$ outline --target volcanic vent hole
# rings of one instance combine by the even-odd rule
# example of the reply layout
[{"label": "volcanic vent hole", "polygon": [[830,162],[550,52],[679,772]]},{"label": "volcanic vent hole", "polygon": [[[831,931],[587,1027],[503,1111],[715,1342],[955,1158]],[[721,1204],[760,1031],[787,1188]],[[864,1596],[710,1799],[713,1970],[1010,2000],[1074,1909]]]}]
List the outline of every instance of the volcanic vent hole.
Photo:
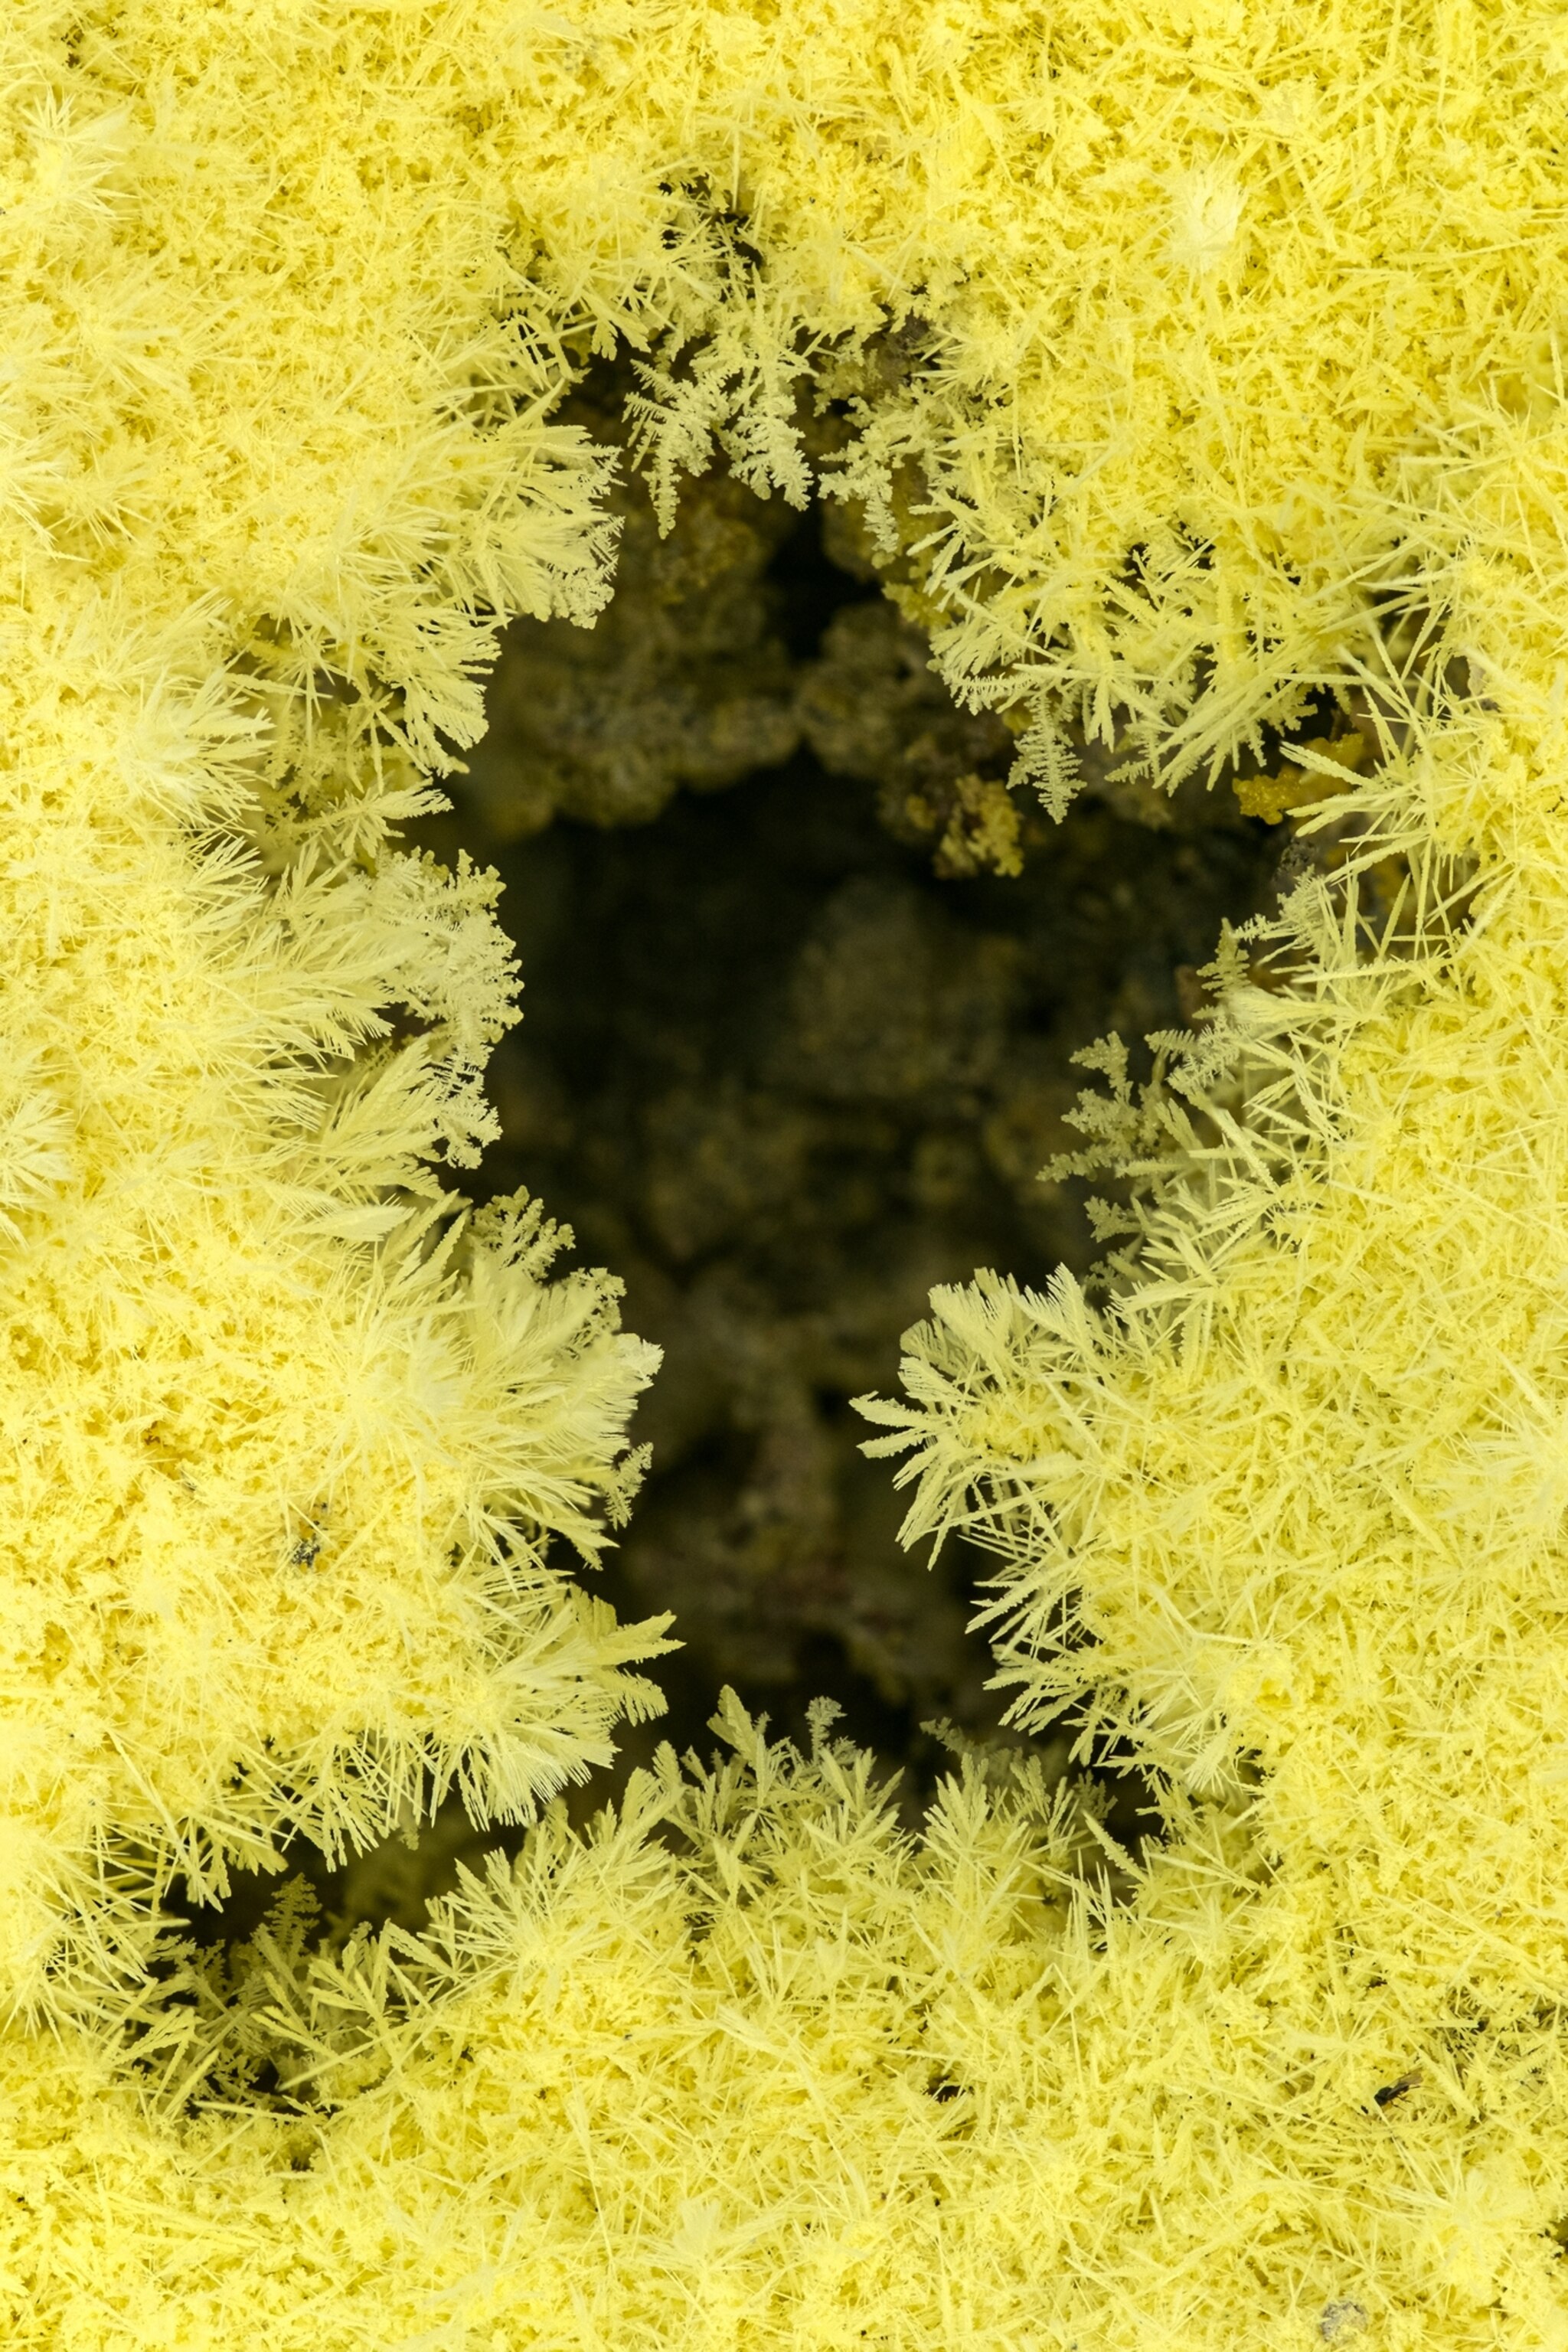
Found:
[{"label": "volcanic vent hole", "polygon": [[[1095,776],[1059,826],[1003,789],[1013,745],[1000,721],[959,711],[929,668],[926,643],[882,596],[850,529],[831,507],[797,517],[719,475],[690,486],[668,541],[627,489],[616,599],[593,631],[524,622],[510,630],[489,698],[491,730],[418,842],[452,864],[460,848],[499,869],[525,983],[522,1023],[496,1049],[489,1082],[503,1133],[469,1184],[476,1200],[525,1187],[574,1230],[577,1258],[624,1278],[626,1323],[666,1350],[633,1435],[653,1446],[653,1468],[618,1546],[585,1581],[632,1619],[673,1608],[682,1650],[654,1666],[669,1710],[650,1725],[621,1727],[617,1764],[568,1796],[578,1817],[602,1805],[662,1740],[710,1753],[709,1720],[723,1683],[802,1743],[809,1702],[826,1695],[843,1709],[837,1727],[902,1776],[900,1803],[915,1820],[952,1755],[928,1724],[993,1741],[1004,1706],[984,1638],[965,1630],[988,1558],[954,1541],[933,1568],[897,1542],[903,1506],[887,1463],[866,1461],[854,1394],[897,1390],[900,1334],[926,1315],[930,1290],[993,1265],[1038,1286],[1059,1262],[1085,1272],[1097,1253],[1074,1188],[1039,1182],[1041,1164],[1080,1140],[1063,1120],[1086,1080],[1071,1054],[1110,1030],[1136,1042],[1187,1017],[1193,971],[1211,957],[1221,923],[1265,904],[1282,836],[1225,793],[1185,794],[1173,817]],[[472,1828],[453,1798],[430,1824],[336,1867],[302,1841],[288,1851],[334,1936],[365,1921],[422,1926],[426,1899],[520,1831]],[[262,1925],[282,1882],[237,1872],[228,1901],[192,1916],[194,1938],[238,1948]],[[1097,1759],[1113,1835],[1135,1846],[1151,1824],[1146,1784],[1115,1753]],[[1066,1767],[1068,1743],[999,1734]]]}]

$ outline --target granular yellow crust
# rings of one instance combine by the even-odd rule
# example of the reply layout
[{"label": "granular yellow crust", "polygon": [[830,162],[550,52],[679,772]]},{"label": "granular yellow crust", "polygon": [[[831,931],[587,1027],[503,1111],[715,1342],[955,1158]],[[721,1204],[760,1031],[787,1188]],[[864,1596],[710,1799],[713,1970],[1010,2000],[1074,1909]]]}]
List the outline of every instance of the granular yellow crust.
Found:
[{"label": "granular yellow crust", "polygon": [[[1563,114],[1568,38],[1555,5],[1477,0],[15,0],[0,27],[0,2301],[8,2342],[47,2349],[1568,2347],[1563,1448],[1568,1444]],[[1140,1094],[1117,1040],[1096,1056],[1075,1167],[1110,1170],[1101,1291],[983,1275],[910,1337],[904,1402],[868,1404],[913,1485],[910,1538],[966,1526],[996,1557],[990,1613],[1020,1720],[1117,1733],[1159,1790],[1165,1836],[1138,1861],[1110,1843],[1088,1796],[980,1759],[960,1765],[913,1840],[820,1720],[812,1753],[775,1746],[727,1701],[731,1761],[707,1772],[666,1758],[577,1836],[548,1812],[515,1869],[468,1879],[423,1938],[365,1936],[310,1958],[286,1906],[246,1977],[244,2051],[169,1940],[174,1881],[216,1890],[307,1829],[330,1848],[362,1846],[457,1784],[478,1820],[524,1819],[608,1752],[617,1716],[658,1696],[626,1669],[658,1651],[572,1583],[562,1543],[591,1560],[636,1484],[625,1426],[652,1352],[619,1331],[608,1276],[551,1276],[554,1237],[532,1203],[468,1221],[442,1171],[472,1165],[490,1133],[484,1056],[517,1010],[489,877],[445,872],[396,845],[482,727],[483,678],[510,615],[592,620],[610,593],[609,457],[551,420],[592,354],[628,348],[642,369],[631,433],[667,520],[685,474],[725,465],[766,491],[849,499],[906,612],[970,706],[1005,712],[1029,785],[1059,810],[1074,787],[1069,730],[1115,747],[1143,786],[1231,780],[1257,814],[1307,810],[1278,916],[1225,937],[1195,1034],[1156,1040],[1156,1076]],[[247,2095],[242,2060],[264,2048],[300,2109]],[[954,841],[1005,861],[1000,803]]]}]

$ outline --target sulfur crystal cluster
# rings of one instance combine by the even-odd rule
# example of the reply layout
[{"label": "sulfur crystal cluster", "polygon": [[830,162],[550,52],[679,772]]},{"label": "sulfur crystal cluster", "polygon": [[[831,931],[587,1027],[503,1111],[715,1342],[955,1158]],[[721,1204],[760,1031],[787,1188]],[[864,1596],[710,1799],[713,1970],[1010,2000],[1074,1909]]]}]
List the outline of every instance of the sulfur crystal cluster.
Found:
[{"label": "sulfur crystal cluster", "polygon": [[[1563,2352],[1568,2346],[1568,37],[1552,0],[12,0],[0,24],[0,2334],[27,2352]],[[1089,1181],[1094,1279],[940,1283],[905,1349],[901,1394],[865,1397],[870,1457],[902,1484],[908,1540],[974,1547],[977,1601],[1014,1726],[1136,1759],[1156,1827],[1134,1850],[1047,1752],[963,1742],[917,1822],[821,1706],[794,1741],[715,1691],[720,1755],[654,1750],[613,1806],[574,1818],[564,1799],[658,1707],[670,1612],[617,1621],[595,1564],[634,1510],[654,1349],[622,1328],[616,1273],[560,1270],[566,1240],[544,1204],[514,1189],[474,1212],[463,1188],[499,1131],[485,1070],[519,1013],[495,875],[422,845],[447,789],[497,802],[485,689],[521,779],[515,829],[716,788],[808,736],[826,764],[876,779],[888,824],[1004,876],[1037,810],[1056,823],[1090,785],[1125,814],[1214,791],[1281,832],[1280,887],[1215,927],[1183,1021],[1106,1037],[1053,1178]],[[494,1848],[421,1924],[321,1933],[293,1847],[355,1857],[458,1805]],[[803,679],[760,588],[742,491],[783,515],[822,503],[888,604],[847,604]],[[198,1918],[247,1873],[280,1888],[247,1937],[204,1942]],[[626,634],[611,592],[625,562],[664,597],[665,635]],[[705,702],[679,614],[701,609],[724,695]],[[826,933],[799,1022],[832,1016]],[[596,429],[583,388],[613,363],[618,412]],[[865,706],[851,681],[873,670],[900,692]]]}]

